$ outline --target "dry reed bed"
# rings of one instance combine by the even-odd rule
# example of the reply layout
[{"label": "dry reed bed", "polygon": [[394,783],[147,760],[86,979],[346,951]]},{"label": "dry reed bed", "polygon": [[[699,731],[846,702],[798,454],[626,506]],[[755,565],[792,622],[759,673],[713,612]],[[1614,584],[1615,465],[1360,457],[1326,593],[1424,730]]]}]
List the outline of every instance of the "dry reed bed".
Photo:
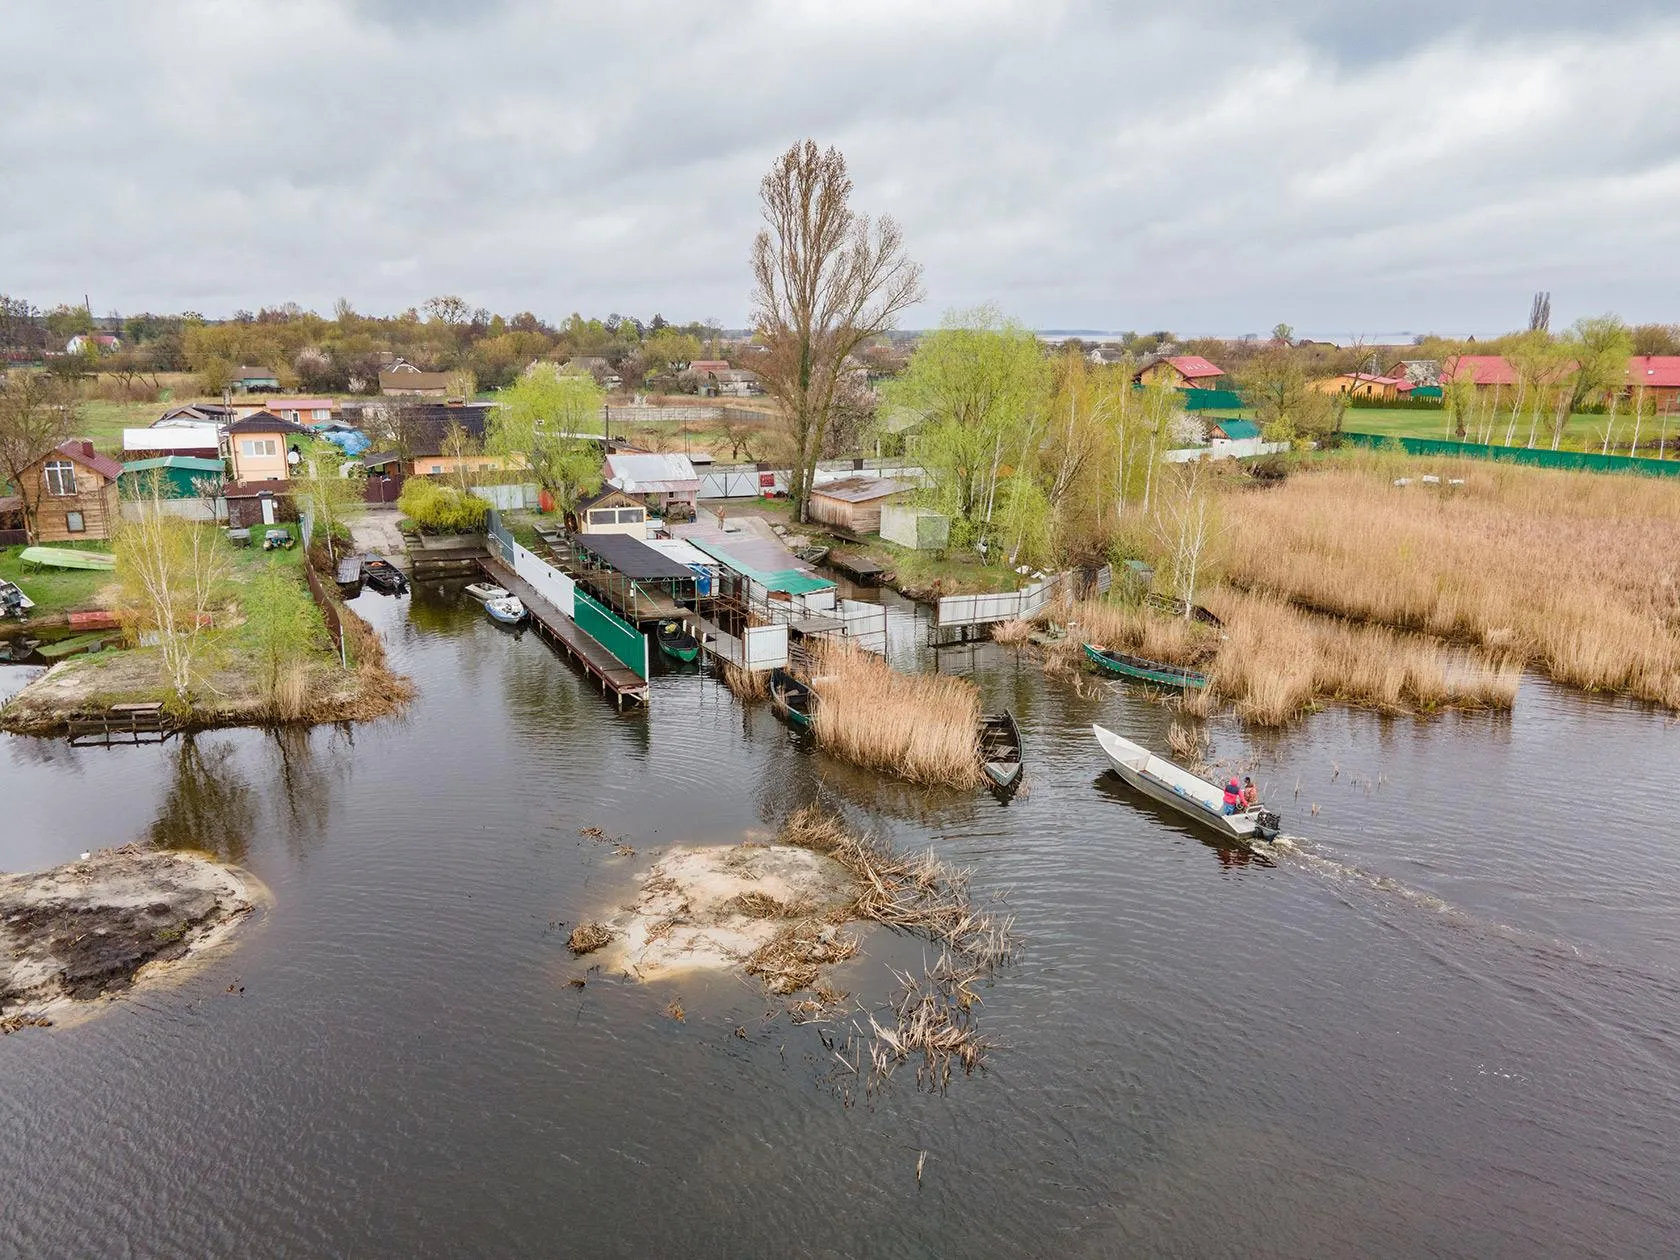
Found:
[{"label": "dry reed bed", "polygon": [[1203,597],[1226,624],[1224,635],[1189,619],[1165,617],[1142,608],[1091,601],[1076,603],[1068,614],[1077,631],[1058,651],[1065,668],[1077,662],[1080,641],[1096,642],[1161,661],[1198,667],[1210,676],[1207,691],[1185,693],[1184,708],[1205,714],[1215,702],[1229,702],[1244,720],[1274,726],[1293,720],[1325,700],[1395,713],[1429,712],[1447,708],[1510,708],[1520,681],[1520,663],[1507,655],[1446,648],[1427,638],[1305,613],[1278,599],[1213,588]]},{"label": "dry reed bed", "polygon": [[980,706],[977,688],[968,679],[895,673],[884,660],[849,643],[823,644],[814,654],[811,684],[818,697],[813,727],[818,743],[833,754],[864,767],[883,771],[914,783],[970,788],[980,784],[978,733]]},{"label": "dry reed bed", "polygon": [[[999,919],[975,910],[969,894],[968,873],[941,862],[930,852],[917,858],[899,852],[878,836],[854,834],[836,815],[809,804],[791,813],[780,832],[780,841],[826,854],[847,868],[861,889],[855,902],[830,920],[867,920],[921,936],[941,946],[940,959],[919,978],[897,972],[901,985],[886,1023],[868,1013],[869,1031],[854,1023],[861,1044],[854,1060],[839,1059],[871,1092],[883,1086],[899,1065],[916,1058],[918,1087],[945,1088],[956,1065],[971,1073],[992,1046],[977,1030],[972,1012],[980,1002],[974,986],[984,977],[1013,958],[1017,945],[1012,916]],[[801,953],[811,947],[855,951],[855,940],[804,923],[784,933],[793,969],[809,965]],[[815,976],[815,965],[795,974]],[[867,1070],[863,1062],[864,1042],[868,1052]]]},{"label": "dry reed bed", "polygon": [[[1227,579],[1239,587],[1338,615],[1516,652],[1556,680],[1588,690],[1618,691],[1680,709],[1680,485],[1664,479],[1575,474],[1491,464],[1374,456],[1293,477],[1282,488],[1228,497],[1224,505],[1231,539],[1240,541],[1222,560]],[[1427,471],[1466,481],[1464,486],[1392,486],[1393,478]]]}]

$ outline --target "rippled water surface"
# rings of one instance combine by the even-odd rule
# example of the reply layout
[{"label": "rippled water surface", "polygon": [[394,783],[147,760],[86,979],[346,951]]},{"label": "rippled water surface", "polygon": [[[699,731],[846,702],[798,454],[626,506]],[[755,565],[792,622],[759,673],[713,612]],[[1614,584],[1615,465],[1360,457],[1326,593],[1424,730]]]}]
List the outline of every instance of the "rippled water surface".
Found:
[{"label": "rippled water surface", "polygon": [[[183,981],[135,995],[81,1026],[0,1038],[0,1256],[1023,1255],[1667,1256],[1680,1248],[1680,949],[1680,833],[1671,804],[1680,733],[1649,712],[1526,681],[1516,713],[1413,722],[1331,710],[1280,736],[1214,725],[1217,757],[1248,760],[1302,849],[1270,865],[1216,848],[1112,782],[1088,731],[1093,720],[1163,745],[1168,713],[1123,690],[1081,698],[1005,648],[943,654],[941,668],[974,674],[990,707],[1014,707],[1028,743],[1030,792],[1004,808],[983,795],[914,792],[828,761],[697,673],[658,677],[650,713],[619,714],[537,638],[505,633],[456,596],[423,590],[410,600],[360,599],[422,694],[406,719],[351,731],[219,733],[157,748],[72,750],[57,741],[0,741],[0,868],[26,870],[126,840],[207,847],[249,867],[273,897],[238,945]],[[929,1096],[905,1073],[875,1102],[844,1107],[818,1026],[793,1027],[751,983],[726,978],[642,986],[586,973],[564,946],[569,926],[620,905],[660,844],[736,840],[820,791],[896,838],[972,867],[978,896],[1004,898],[1027,942],[1019,961],[985,990],[984,1029],[1000,1044],[988,1071]],[[874,937],[851,985],[881,998],[881,957],[920,958],[919,946]],[[893,605],[893,654],[930,662],[908,607]],[[577,835],[587,825],[629,837],[635,859]]]}]

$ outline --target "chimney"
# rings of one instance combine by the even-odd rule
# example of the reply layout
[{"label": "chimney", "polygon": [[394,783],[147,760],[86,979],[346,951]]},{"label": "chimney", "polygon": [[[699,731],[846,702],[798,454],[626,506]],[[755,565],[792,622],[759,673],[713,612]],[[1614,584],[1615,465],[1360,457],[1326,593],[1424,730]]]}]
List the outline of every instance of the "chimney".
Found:
[{"label": "chimney", "polygon": [[80,444],[83,454],[87,457],[92,459],[95,455],[95,450],[93,442],[87,439],[81,439]]}]

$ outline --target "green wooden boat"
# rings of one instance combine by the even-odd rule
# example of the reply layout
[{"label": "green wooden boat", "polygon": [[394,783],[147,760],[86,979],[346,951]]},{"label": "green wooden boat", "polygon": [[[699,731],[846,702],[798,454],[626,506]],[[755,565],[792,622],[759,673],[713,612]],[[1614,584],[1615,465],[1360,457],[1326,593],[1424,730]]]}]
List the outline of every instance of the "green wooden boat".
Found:
[{"label": "green wooden boat", "polygon": [[106,645],[120,641],[122,633],[109,630],[103,630],[61,639],[54,642],[41,644],[36,650],[38,655],[45,659],[54,661],[74,655],[102,650]]},{"label": "green wooden boat", "polygon": [[1195,670],[1111,651],[1098,645],[1082,644],[1083,650],[1092,664],[1104,673],[1130,680],[1182,688],[1203,689],[1207,684],[1207,675]]},{"label": "green wooden boat", "polygon": [[815,694],[809,686],[784,669],[776,668],[771,671],[770,690],[772,708],[790,724],[800,730],[808,730],[813,726],[816,703]]},{"label": "green wooden boat", "polygon": [[83,570],[113,570],[117,561],[112,554],[39,546],[29,546],[18,555],[21,562],[31,565]]},{"label": "green wooden boat", "polygon": [[692,663],[697,658],[700,648],[698,640],[681,621],[666,620],[658,623],[655,637],[659,649],[671,658],[684,663]]}]

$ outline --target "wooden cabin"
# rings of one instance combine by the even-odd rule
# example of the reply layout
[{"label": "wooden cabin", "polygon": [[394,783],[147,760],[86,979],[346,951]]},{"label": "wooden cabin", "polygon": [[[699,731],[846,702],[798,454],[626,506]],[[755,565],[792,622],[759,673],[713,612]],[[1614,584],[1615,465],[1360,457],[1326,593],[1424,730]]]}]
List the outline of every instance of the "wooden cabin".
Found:
[{"label": "wooden cabin", "polygon": [[17,488],[25,503],[33,542],[39,543],[84,540],[110,539],[120,519],[118,480],[124,468],[118,461],[96,452],[91,441],[71,438],[24,470]]},{"label": "wooden cabin", "polygon": [[640,540],[647,539],[647,506],[640,500],[615,488],[607,487],[595,495],[581,501],[574,512],[568,514],[567,524],[571,532],[584,535],[621,534]]}]

